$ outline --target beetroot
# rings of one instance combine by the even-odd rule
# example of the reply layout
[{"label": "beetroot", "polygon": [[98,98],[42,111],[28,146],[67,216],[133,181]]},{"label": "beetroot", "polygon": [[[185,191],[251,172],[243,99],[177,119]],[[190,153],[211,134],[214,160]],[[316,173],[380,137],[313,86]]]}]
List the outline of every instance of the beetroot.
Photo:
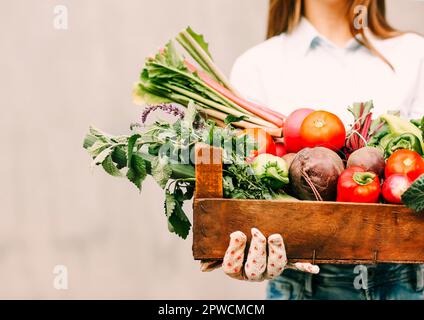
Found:
[{"label": "beetroot", "polygon": [[372,147],[364,147],[357,150],[351,154],[349,158],[347,163],[347,167],[357,166],[361,167],[367,171],[371,171],[375,173],[380,177],[382,177],[384,172],[385,166],[385,161],[383,152],[380,149]]},{"label": "beetroot", "polygon": [[344,169],[344,165],[342,159],[332,150],[322,147],[316,147],[314,148],[306,148],[300,151],[293,160],[289,170],[291,184],[293,195],[300,199],[305,200],[332,201],[336,200],[338,178]]}]

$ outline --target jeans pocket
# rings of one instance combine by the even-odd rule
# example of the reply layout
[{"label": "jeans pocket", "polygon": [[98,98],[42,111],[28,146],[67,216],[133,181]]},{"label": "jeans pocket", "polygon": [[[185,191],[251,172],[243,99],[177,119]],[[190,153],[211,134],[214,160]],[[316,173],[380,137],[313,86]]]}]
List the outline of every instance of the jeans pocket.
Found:
[{"label": "jeans pocket", "polygon": [[412,274],[408,274],[410,275],[405,275],[394,281],[387,283],[381,285],[378,289],[381,300],[424,300],[424,291],[417,288],[417,284],[416,277]]},{"label": "jeans pocket", "polygon": [[276,279],[269,281],[267,288],[267,299],[272,300],[302,300],[303,296],[304,286],[304,281],[299,281],[292,279],[287,279],[280,276]]}]

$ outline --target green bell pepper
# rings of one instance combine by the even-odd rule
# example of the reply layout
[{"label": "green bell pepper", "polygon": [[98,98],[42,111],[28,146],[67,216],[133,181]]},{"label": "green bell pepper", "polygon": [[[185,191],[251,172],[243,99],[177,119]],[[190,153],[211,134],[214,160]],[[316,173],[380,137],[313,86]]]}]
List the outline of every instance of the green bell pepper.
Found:
[{"label": "green bell pepper", "polygon": [[254,160],[251,165],[254,174],[264,183],[269,187],[274,190],[281,189],[285,185],[289,183],[289,169],[287,164],[282,158],[269,154],[260,154]]},{"label": "green bell pepper", "polygon": [[395,151],[402,149],[406,149],[414,151],[422,155],[423,151],[421,146],[421,142],[419,138],[413,134],[407,133],[400,135],[390,140],[388,144],[385,149],[385,157],[387,158],[391,156]]}]

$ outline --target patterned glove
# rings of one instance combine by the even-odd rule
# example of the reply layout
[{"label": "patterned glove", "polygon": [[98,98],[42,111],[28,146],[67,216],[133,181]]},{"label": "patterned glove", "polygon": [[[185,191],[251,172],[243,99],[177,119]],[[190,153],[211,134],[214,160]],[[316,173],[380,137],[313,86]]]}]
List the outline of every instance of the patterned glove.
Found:
[{"label": "patterned glove", "polygon": [[[283,239],[280,234],[274,234],[268,237],[268,241],[262,233],[256,228],[251,228],[252,238],[246,261],[243,267],[247,237],[243,232],[239,231],[233,232],[230,236],[230,243],[224,257],[222,263],[217,261],[201,262],[201,271],[206,272],[211,271],[222,266],[224,272],[230,277],[241,280],[256,281],[261,281],[278,277],[284,270],[288,268],[310,273],[315,274],[319,273],[319,267],[308,263],[288,263]],[[267,241],[268,243],[268,253],[267,250]]]}]

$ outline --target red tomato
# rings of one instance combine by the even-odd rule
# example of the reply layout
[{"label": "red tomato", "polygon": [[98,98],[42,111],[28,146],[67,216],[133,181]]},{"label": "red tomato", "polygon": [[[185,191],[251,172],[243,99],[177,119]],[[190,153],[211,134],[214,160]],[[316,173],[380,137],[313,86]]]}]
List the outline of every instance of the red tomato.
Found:
[{"label": "red tomato", "polygon": [[416,152],[410,150],[402,149],[398,150],[391,155],[387,161],[385,170],[385,174],[386,178],[387,178],[394,174],[402,174],[406,175],[413,181],[417,179],[420,175],[424,174],[424,159]]},{"label": "red tomato", "polygon": [[240,135],[248,135],[254,141],[257,148],[256,150],[251,150],[250,157],[255,157],[260,154],[264,154],[265,153],[275,155],[276,153],[276,146],[274,141],[271,135],[264,130],[260,128],[252,128],[250,129],[246,129],[241,132]]},{"label": "red tomato", "polygon": [[305,117],[314,111],[313,109],[304,108],[293,111],[286,120],[283,128],[283,132],[284,140],[287,150],[287,152],[292,153],[296,153],[302,149],[301,143],[300,132],[300,128]]},{"label": "red tomato", "polygon": [[346,134],[346,130],[341,120],[335,115],[329,112],[323,111],[315,111],[307,116],[304,120],[301,126],[300,135],[303,148],[304,147],[315,147],[319,146],[326,147],[335,151],[341,149],[345,144]]},{"label": "red tomato", "polygon": [[391,174],[385,181],[382,188],[382,194],[385,200],[390,203],[397,204],[401,204],[402,202],[401,197],[404,192],[411,186],[412,180],[405,175],[401,174]]},{"label": "red tomato", "polygon": [[287,150],[285,144],[280,142],[279,142],[275,144],[276,146],[276,150],[275,155],[279,157],[281,157],[287,154]]}]

